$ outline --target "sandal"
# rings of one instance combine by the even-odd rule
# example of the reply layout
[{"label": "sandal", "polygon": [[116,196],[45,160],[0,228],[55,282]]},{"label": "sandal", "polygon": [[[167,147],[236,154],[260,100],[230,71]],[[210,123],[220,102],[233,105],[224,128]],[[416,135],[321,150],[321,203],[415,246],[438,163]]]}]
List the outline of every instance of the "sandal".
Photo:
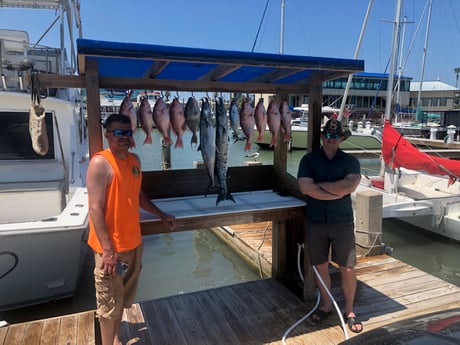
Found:
[{"label": "sandal", "polygon": [[318,309],[314,311],[311,316],[311,320],[316,324],[319,324],[326,320],[332,313],[332,311],[326,311],[319,309]]},{"label": "sandal", "polygon": [[[355,333],[359,333],[362,332],[363,328],[362,322],[360,321],[356,315],[354,316],[347,317],[346,313],[343,314],[343,315],[346,322],[348,326],[349,330]],[[356,326],[361,326],[358,330],[356,327]]]}]

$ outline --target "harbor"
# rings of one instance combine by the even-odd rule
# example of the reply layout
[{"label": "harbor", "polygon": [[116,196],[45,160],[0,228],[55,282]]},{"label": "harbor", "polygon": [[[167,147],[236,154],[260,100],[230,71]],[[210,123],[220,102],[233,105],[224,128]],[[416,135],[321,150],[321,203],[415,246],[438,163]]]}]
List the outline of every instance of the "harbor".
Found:
[{"label": "harbor", "polygon": [[[101,336],[94,303],[93,256],[86,243],[89,209],[85,179],[88,160],[105,148],[105,138],[124,137],[125,153],[130,147],[143,163],[125,167],[142,184],[141,203],[145,207],[149,198],[166,214],[175,215],[174,230],[165,226],[155,210],[140,213],[140,230],[146,245],[137,299],[130,309],[124,309],[119,336],[124,344],[340,344],[349,338],[359,337],[349,325],[339,325],[344,304],[338,267],[331,261],[332,293],[338,300],[337,314],[319,325],[306,318],[315,307],[316,289],[313,269],[303,248],[304,240],[306,202],[295,177],[299,158],[288,149],[292,125],[288,117],[290,97],[308,97],[309,116],[307,152],[320,148],[321,125],[322,87],[326,82],[364,71],[364,60],[221,50],[128,42],[121,38],[115,42],[83,37],[80,26],[76,49],[71,48],[73,70],[58,69],[50,73],[34,69],[25,55],[33,50],[26,39],[21,45],[6,31],[2,42],[11,43],[5,57],[20,57],[19,64],[9,62],[0,68],[13,71],[4,78],[2,96],[10,101],[3,110],[8,134],[12,137],[17,127],[30,132],[32,145],[16,145],[4,160],[8,185],[2,190],[4,215],[15,217],[2,222],[0,345],[19,344],[100,344]],[[449,312],[449,323],[424,324],[442,336],[457,323],[460,309],[460,286],[390,255],[394,249],[383,240],[382,213],[389,210],[382,206],[383,195],[367,189],[355,193],[356,245],[359,256],[357,271],[358,286],[354,309],[365,326],[363,336],[374,331],[390,330],[417,316],[428,318],[434,312]],[[144,98],[138,111],[133,107],[128,91],[119,109],[131,119],[122,130],[110,128],[104,133],[100,98],[103,90],[163,90],[169,92],[205,92],[207,96],[196,103],[193,124],[187,121],[183,104],[175,97],[171,104],[157,97],[154,107]],[[450,225],[447,238],[457,239],[457,207],[458,191],[446,190],[440,184],[433,187],[438,195],[447,191],[449,198],[430,203],[426,199],[390,208],[395,211],[391,218],[426,216],[439,235],[446,235],[441,225]],[[256,92],[270,96],[267,124],[272,132],[273,149],[266,154],[258,151],[253,137],[255,112],[251,105]],[[234,107],[244,139],[230,144],[228,132],[234,118],[224,105],[222,92],[239,99],[241,108]],[[85,99],[66,97],[67,115],[58,110],[62,101],[51,102],[55,92],[84,89]],[[63,18],[71,3],[52,0],[49,5]],[[56,209],[28,218],[29,214],[50,204],[50,200],[56,204]],[[80,231],[71,238],[58,237],[54,233],[68,233],[72,226]],[[67,18],[75,14],[77,28],[80,24],[78,1]],[[22,146],[34,149],[23,156],[14,149]],[[33,103],[29,111],[22,105],[30,95]],[[449,184],[458,174],[455,169],[449,169]],[[195,258],[179,266],[176,252],[181,258]],[[22,114],[18,127],[11,109]],[[370,180],[368,187],[380,186],[383,180]],[[187,278],[188,272],[200,283],[195,286]],[[402,181],[408,191],[412,174]],[[199,128],[200,150],[196,150],[196,133]],[[394,72],[390,72],[388,90],[392,89]],[[63,44],[59,55],[62,63],[65,55]],[[378,152],[358,157],[364,161]],[[362,164],[362,175],[367,178],[367,168]],[[277,117],[276,130],[269,124]],[[47,114],[39,122],[32,122],[42,114]],[[109,338],[117,342],[116,331]],[[216,96],[210,101],[208,95],[211,91]],[[149,290],[162,290],[157,296]],[[217,268],[228,266],[222,273]],[[24,242],[17,241],[20,233]]]},{"label": "harbor", "polygon": [[[276,279],[264,278],[258,280],[139,302],[124,312],[122,324],[122,341],[127,344],[267,344],[282,344],[281,340],[285,335],[287,344],[339,344],[345,337],[337,316],[330,317],[320,328],[307,319],[286,335],[286,331],[313,308],[314,301],[304,301]],[[382,256],[360,258],[357,267],[358,286],[355,307],[367,331],[419,315],[442,310],[453,310],[460,307],[460,288],[392,257]],[[0,344],[35,344],[64,343],[70,345],[88,345],[97,344],[97,323],[94,317],[94,309],[77,313],[16,324],[0,328]],[[214,230],[234,233],[225,241],[236,246],[244,246],[255,255],[261,255],[263,262],[271,263],[271,232],[265,222],[255,224],[249,229],[236,226],[226,230]],[[340,282],[338,269],[331,264],[332,292],[334,296],[340,296]],[[339,297],[336,302],[341,305],[342,301]],[[258,266],[258,260],[252,263]]]}]

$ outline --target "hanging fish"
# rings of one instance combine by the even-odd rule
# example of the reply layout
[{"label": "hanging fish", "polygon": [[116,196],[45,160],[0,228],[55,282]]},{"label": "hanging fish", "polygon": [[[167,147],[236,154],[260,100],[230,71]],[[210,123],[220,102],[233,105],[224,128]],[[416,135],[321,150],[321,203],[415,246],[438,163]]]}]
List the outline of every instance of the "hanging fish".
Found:
[{"label": "hanging fish", "polygon": [[201,153],[205,167],[206,167],[208,174],[210,178],[210,185],[204,194],[207,194],[209,188],[215,186],[215,178],[214,171],[215,167],[216,149],[216,130],[210,104],[207,98],[203,98],[202,101],[200,117],[200,143],[198,149]]},{"label": "hanging fish", "polygon": [[131,121],[131,129],[132,129],[134,133],[137,127],[137,116],[136,111],[133,104],[130,99],[131,93],[133,92],[129,91],[125,97],[122,102],[120,106],[120,113],[129,117]]},{"label": "hanging fish", "polygon": [[31,138],[33,148],[36,153],[43,156],[46,155],[49,149],[49,144],[46,124],[45,121],[45,109],[39,104],[31,104],[29,114],[29,131]]},{"label": "hanging fish", "polygon": [[186,121],[187,127],[192,131],[191,146],[198,144],[198,140],[197,133],[199,131],[200,121],[200,108],[197,101],[194,97],[189,97],[189,98],[186,104],[184,113]]},{"label": "hanging fish", "polygon": [[229,200],[236,202],[228,190],[227,185],[227,170],[228,148],[229,135],[228,134],[228,119],[224,103],[220,96],[216,101],[216,147],[215,170],[218,188],[218,194],[216,202],[216,207],[220,201]]},{"label": "hanging fish", "polygon": [[171,127],[173,131],[176,136],[176,142],[174,147],[176,148],[178,147],[183,148],[183,140],[182,138],[186,128],[186,119],[184,113],[184,109],[183,105],[178,98],[174,98],[174,99],[170,106],[170,117]]},{"label": "hanging fish", "polygon": [[293,112],[289,109],[288,102],[286,101],[282,101],[280,108],[280,127],[284,134],[283,141],[286,143],[290,142],[291,138],[291,128],[292,114]]},{"label": "hanging fish", "polygon": [[239,114],[240,125],[243,132],[246,137],[246,144],[244,149],[245,151],[250,150],[252,141],[255,124],[254,111],[253,107],[252,107],[250,99],[244,99]]},{"label": "hanging fish", "polygon": [[272,138],[270,143],[270,147],[276,146],[277,142],[278,133],[280,129],[281,116],[278,105],[277,105],[276,101],[272,99],[269,104],[268,108],[267,109],[267,121],[269,129],[272,135]]},{"label": "hanging fish", "polygon": [[265,107],[263,103],[263,98],[260,98],[256,106],[254,113],[256,127],[258,131],[258,137],[256,141],[259,142],[263,142],[263,135],[266,129],[267,123],[267,113]]},{"label": "hanging fish", "polygon": [[139,107],[138,115],[141,126],[146,135],[146,137],[143,143],[143,145],[148,144],[152,144],[152,139],[153,119],[153,115],[150,104],[148,101],[147,97],[144,97],[141,102],[140,106]]},{"label": "hanging fish", "polygon": [[239,112],[237,102],[233,99],[231,102],[229,111],[230,125],[234,133],[235,138],[235,142],[238,141],[239,137],[238,133],[240,125],[239,116]]},{"label": "hanging fish", "polygon": [[167,146],[168,145],[174,144],[169,134],[170,124],[170,117],[168,108],[166,104],[162,98],[158,98],[153,108],[153,117],[154,123],[157,128],[163,136],[164,142]]}]

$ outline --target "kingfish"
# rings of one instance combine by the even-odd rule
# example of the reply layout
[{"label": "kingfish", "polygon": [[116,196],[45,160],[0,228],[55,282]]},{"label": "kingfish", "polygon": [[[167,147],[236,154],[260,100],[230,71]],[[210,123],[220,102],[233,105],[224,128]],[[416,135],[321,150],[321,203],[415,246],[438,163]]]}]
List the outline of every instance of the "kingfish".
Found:
[{"label": "kingfish", "polygon": [[216,101],[216,147],[215,170],[218,188],[218,194],[216,202],[216,207],[222,200],[230,200],[236,202],[228,190],[227,185],[227,170],[228,148],[229,135],[228,134],[228,120],[224,103],[220,96]]},{"label": "kingfish", "polygon": [[176,148],[178,147],[183,148],[183,140],[182,138],[186,128],[186,119],[184,113],[184,109],[183,105],[178,98],[174,98],[173,102],[171,103],[170,110],[170,117],[171,127],[173,131],[176,136],[176,142],[174,147]]},{"label": "kingfish", "polygon": [[250,150],[252,141],[255,123],[254,110],[249,99],[245,99],[242,104],[239,115],[240,125],[242,130],[246,137],[246,141],[245,150],[246,151]]},{"label": "kingfish", "polygon": [[271,100],[267,109],[267,121],[269,129],[272,135],[272,138],[270,143],[270,147],[276,146],[277,142],[278,133],[280,129],[281,116],[278,105],[277,104],[275,100]]},{"label": "kingfish", "polygon": [[287,101],[282,101],[280,108],[280,113],[281,117],[280,126],[284,134],[283,141],[286,143],[290,141],[291,139],[291,128],[292,112],[289,108],[288,103]]},{"label": "kingfish", "polygon": [[136,111],[133,104],[130,99],[130,93],[131,95],[130,91],[125,97],[122,102],[120,108],[120,113],[129,117],[131,122],[131,128],[134,132],[136,130],[137,126],[137,116]]},{"label": "kingfish", "polygon": [[189,97],[189,98],[185,106],[185,116],[187,127],[192,131],[191,146],[198,144],[198,140],[197,133],[199,131],[200,123],[200,109],[198,103],[194,97]]},{"label": "kingfish", "polygon": [[203,98],[202,101],[200,117],[200,143],[198,149],[201,153],[205,167],[206,167],[210,180],[210,185],[206,191],[206,195],[211,186],[214,187],[215,185],[215,178],[214,171],[215,167],[216,147],[215,143],[216,141],[216,129],[210,105],[207,98]]},{"label": "kingfish", "polygon": [[231,102],[229,112],[230,121],[230,125],[234,133],[235,139],[236,137],[235,142],[238,141],[238,133],[240,125],[239,118],[239,112],[237,102],[233,99]]},{"label": "kingfish", "polygon": [[170,124],[170,117],[168,108],[166,104],[161,97],[156,102],[153,109],[153,118],[155,125],[158,129],[162,135],[164,140],[165,144],[169,145],[174,144],[169,134]]},{"label": "kingfish", "polygon": [[263,135],[266,129],[267,123],[267,113],[265,107],[263,103],[263,98],[260,98],[256,106],[254,113],[256,127],[258,131],[258,135],[257,142],[263,142]]},{"label": "kingfish", "polygon": [[153,116],[150,104],[147,98],[143,98],[139,107],[138,114],[139,120],[142,128],[146,135],[146,137],[143,143],[143,145],[148,144],[152,144],[152,138],[153,120]]}]

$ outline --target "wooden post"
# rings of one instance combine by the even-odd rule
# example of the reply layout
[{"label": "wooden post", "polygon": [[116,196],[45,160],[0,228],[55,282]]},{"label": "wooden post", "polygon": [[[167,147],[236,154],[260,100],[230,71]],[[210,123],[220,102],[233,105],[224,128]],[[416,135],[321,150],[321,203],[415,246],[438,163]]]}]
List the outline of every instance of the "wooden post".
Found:
[{"label": "wooden post", "polygon": [[320,148],[320,136],[322,117],[322,82],[320,74],[315,74],[312,78],[311,87],[310,85],[309,102],[308,123],[307,148],[307,152],[311,152],[315,150]]},{"label": "wooden post", "polygon": [[371,256],[383,254],[382,239],[382,212],[383,198],[381,194],[373,191],[365,191],[356,193],[355,217],[356,221],[356,243],[357,255]]},{"label": "wooden post", "polygon": [[281,277],[286,271],[286,221],[273,221],[272,224],[272,277],[277,278]]},{"label": "wooden post", "polygon": [[95,153],[103,149],[102,130],[100,120],[100,91],[99,86],[98,65],[96,60],[90,60],[86,59],[86,91],[87,97],[86,101],[87,109],[88,126],[89,136],[89,148],[90,158]]}]

